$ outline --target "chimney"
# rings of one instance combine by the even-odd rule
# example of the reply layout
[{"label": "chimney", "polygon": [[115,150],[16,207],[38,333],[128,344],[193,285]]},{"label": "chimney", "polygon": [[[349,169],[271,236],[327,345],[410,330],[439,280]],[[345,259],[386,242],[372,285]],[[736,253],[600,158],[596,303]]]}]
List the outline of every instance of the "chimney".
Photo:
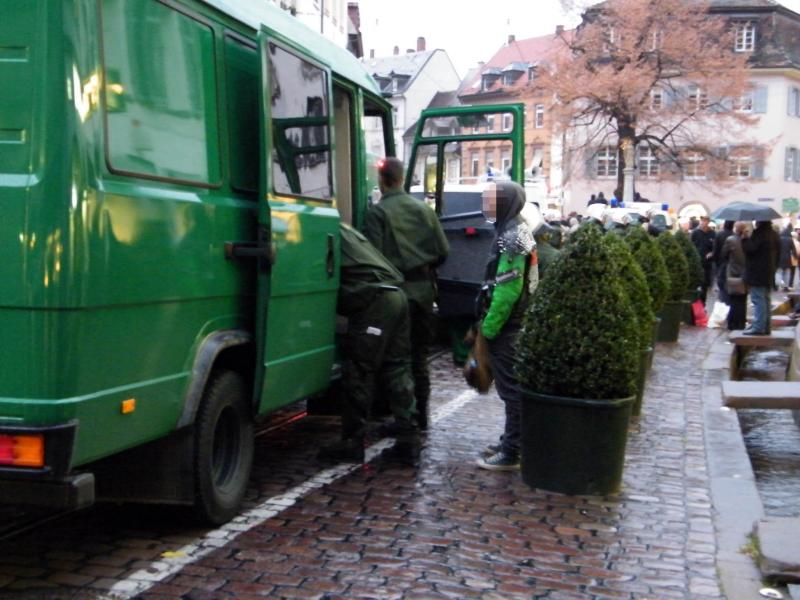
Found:
[{"label": "chimney", "polygon": [[370,59],[374,59],[375,57],[375,51],[376,50],[372,49],[370,51]]},{"label": "chimney", "polygon": [[426,42],[425,37],[421,36],[417,38],[416,52],[424,52],[426,49]]},{"label": "chimney", "polygon": [[508,36],[508,42],[507,40],[508,45],[510,45],[515,42],[515,35],[511,34],[509,35]]},{"label": "chimney", "polygon": [[406,52],[408,54],[415,53],[415,50],[413,49],[407,49]]},{"label": "chimney", "polygon": [[399,48],[398,46],[394,46],[393,53],[393,55],[399,55]]},{"label": "chimney", "polygon": [[557,25],[556,30],[556,35],[559,36],[563,34],[564,32],[564,26],[562,25]]}]

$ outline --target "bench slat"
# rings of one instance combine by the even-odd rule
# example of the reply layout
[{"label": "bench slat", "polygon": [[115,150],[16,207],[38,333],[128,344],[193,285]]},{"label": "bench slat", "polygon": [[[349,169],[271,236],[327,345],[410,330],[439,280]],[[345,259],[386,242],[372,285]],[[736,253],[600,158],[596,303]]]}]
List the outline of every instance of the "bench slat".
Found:
[{"label": "bench slat", "polygon": [[722,381],[722,389],[724,406],[732,408],[794,409],[800,409],[800,382],[794,381],[765,382],[759,381]]},{"label": "bench slat", "polygon": [[738,346],[767,347],[786,347],[791,346],[794,341],[795,334],[794,330],[784,330],[773,331],[771,335],[744,335],[742,331],[734,331],[729,334],[729,341]]}]

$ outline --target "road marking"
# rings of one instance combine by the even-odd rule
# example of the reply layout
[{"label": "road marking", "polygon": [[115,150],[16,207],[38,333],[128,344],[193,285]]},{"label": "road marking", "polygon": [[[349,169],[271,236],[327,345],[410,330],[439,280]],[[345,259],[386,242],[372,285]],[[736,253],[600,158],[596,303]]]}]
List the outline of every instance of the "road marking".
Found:
[{"label": "road marking", "polygon": [[[152,562],[147,568],[137,570],[124,580],[120,580],[110,588],[109,593],[116,598],[131,598],[148,590],[168,577],[177,573],[186,566],[195,562],[208,555],[215,550],[226,545],[240,535],[275,517],[305,496],[361,468],[361,464],[342,463],[322,471],[300,484],[281,494],[268,498],[257,506],[235,517],[232,521],[217,529],[209,531],[203,536],[180,548],[171,550],[171,557]],[[450,416],[477,397],[477,392],[471,389],[463,392],[449,402],[432,412],[430,419],[432,425]],[[395,441],[391,438],[386,438],[366,448],[365,462],[370,462],[384,450],[393,446]]]}]

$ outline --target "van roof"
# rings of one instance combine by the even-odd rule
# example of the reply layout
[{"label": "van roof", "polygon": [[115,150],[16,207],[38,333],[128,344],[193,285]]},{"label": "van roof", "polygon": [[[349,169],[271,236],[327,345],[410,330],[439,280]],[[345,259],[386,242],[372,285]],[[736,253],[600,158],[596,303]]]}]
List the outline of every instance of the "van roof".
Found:
[{"label": "van roof", "polygon": [[252,28],[256,32],[260,31],[262,23],[311,53],[316,59],[331,67],[336,74],[380,96],[380,91],[376,83],[359,60],[345,49],[338,46],[311,29],[285,11],[264,0],[202,0],[208,5]]}]

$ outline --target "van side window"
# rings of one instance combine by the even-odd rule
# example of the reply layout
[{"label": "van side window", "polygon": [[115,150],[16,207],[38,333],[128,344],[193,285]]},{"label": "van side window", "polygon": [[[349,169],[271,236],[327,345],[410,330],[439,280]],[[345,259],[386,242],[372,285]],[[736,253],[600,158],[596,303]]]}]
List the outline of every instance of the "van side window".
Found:
[{"label": "van side window", "polygon": [[230,36],[225,37],[226,88],[230,154],[230,169],[231,185],[235,190],[254,193],[258,192],[259,158],[260,149],[259,130],[259,100],[258,96],[259,64],[258,52],[256,48]]},{"label": "van side window", "polygon": [[324,70],[304,60],[270,41],[268,55],[272,129],[272,187],[277,194],[299,195],[320,199],[330,199],[332,195],[328,87],[327,76]]},{"label": "van side window", "polygon": [[220,184],[217,96],[213,30],[208,25],[159,2],[142,2],[138,0],[120,0],[103,3],[103,44],[105,80],[107,159],[111,171],[212,187]]}]

